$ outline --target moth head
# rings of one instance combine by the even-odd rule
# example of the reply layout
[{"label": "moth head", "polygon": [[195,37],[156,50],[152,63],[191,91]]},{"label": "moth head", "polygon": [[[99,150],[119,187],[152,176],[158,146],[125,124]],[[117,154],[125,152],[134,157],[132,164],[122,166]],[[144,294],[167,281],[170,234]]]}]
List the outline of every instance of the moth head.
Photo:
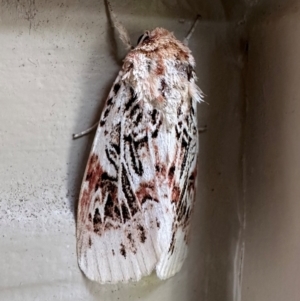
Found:
[{"label": "moth head", "polygon": [[173,39],[177,40],[176,39],[172,33],[165,29],[161,28],[157,28],[151,31],[147,30],[145,33],[140,36],[137,42],[136,48],[140,48],[138,47],[145,48],[142,46],[145,46],[147,48],[152,45],[166,43]]},{"label": "moth head", "polygon": [[156,28],[150,31],[147,31],[142,35],[138,38],[137,45],[133,50],[132,56],[138,54],[142,56],[146,56],[154,60],[168,59],[181,61],[194,64],[191,62],[187,62],[189,60],[193,61],[190,50],[180,41],[175,37],[173,33],[163,28]]},{"label": "moth head", "polygon": [[146,31],[144,34],[139,37],[137,42],[137,46],[142,44],[143,42],[148,41],[149,41],[150,37],[149,38],[150,34],[150,31]]}]

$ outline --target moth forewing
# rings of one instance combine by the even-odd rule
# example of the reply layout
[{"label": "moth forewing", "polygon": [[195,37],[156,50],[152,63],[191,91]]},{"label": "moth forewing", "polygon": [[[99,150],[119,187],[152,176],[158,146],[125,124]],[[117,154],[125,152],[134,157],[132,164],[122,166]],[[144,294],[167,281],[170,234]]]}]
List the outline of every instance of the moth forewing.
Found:
[{"label": "moth forewing", "polygon": [[162,28],[157,28],[146,33],[135,48],[130,51],[125,58],[123,66],[109,93],[97,130],[82,184],[79,200],[77,226],[77,249],[79,266],[88,278],[103,283],[111,283],[136,281],[149,274],[155,269],[159,278],[166,279],[178,272],[182,265],[187,253],[187,239],[195,191],[198,144],[198,132],[196,114],[196,103],[202,99],[201,90],[196,86],[195,63],[191,51],[170,32]]}]

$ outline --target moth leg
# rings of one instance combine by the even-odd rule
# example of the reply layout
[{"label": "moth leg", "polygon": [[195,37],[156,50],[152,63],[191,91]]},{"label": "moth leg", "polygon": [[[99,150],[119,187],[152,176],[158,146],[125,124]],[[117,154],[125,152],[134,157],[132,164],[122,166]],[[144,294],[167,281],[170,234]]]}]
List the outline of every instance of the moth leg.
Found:
[{"label": "moth leg", "polygon": [[93,126],[79,133],[75,134],[73,134],[73,139],[77,139],[82,137],[90,133],[96,129],[99,123],[100,122],[96,122]]},{"label": "moth leg", "polygon": [[207,131],[207,126],[206,125],[203,127],[198,128],[198,133],[202,133]]},{"label": "moth leg", "polygon": [[195,21],[194,22],[188,33],[185,38],[184,37],[183,44],[185,44],[187,47],[190,38],[191,38],[192,35],[195,29],[198,22],[201,17],[202,16],[198,14]]},{"label": "moth leg", "polygon": [[120,40],[121,40],[126,48],[127,49],[132,49],[134,48],[131,43],[129,34],[125,27],[123,25],[117,18],[117,17],[114,12],[109,1],[107,0],[106,1],[107,6],[110,16],[110,17],[113,27],[115,27],[117,30],[118,31]]}]

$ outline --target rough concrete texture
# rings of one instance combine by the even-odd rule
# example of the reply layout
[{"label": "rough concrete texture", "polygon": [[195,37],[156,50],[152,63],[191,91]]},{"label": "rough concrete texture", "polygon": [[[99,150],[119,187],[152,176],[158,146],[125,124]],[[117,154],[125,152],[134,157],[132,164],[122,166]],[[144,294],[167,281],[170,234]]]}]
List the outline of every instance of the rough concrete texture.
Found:
[{"label": "rough concrete texture", "polygon": [[168,281],[160,281],[153,275],[136,284],[122,285],[98,285],[87,280],[79,270],[76,257],[75,222],[74,214],[82,177],[93,135],[74,141],[71,135],[90,126],[99,118],[103,104],[125,53],[108,23],[104,3],[100,1],[37,0],[7,1],[0,2],[0,76],[1,80],[0,141],[0,224],[1,230],[0,251],[0,300],[174,300],[200,300],[213,301],[238,300],[240,295],[240,274],[244,209],[242,192],[243,174],[242,170],[243,144],[242,133],[244,96],[242,75],[245,45],[241,43],[240,32],[244,24],[238,8],[224,6],[221,1],[187,1],[157,0],[149,2],[135,0],[111,1],[116,13],[135,41],[144,30],[158,26],[172,30],[178,38],[183,39],[197,12],[203,16],[190,42],[197,64],[197,71],[200,86],[206,95],[206,102],[199,105],[199,126],[208,125],[208,131],[200,136],[199,172],[197,199],[194,214],[189,257],[180,273]]}]

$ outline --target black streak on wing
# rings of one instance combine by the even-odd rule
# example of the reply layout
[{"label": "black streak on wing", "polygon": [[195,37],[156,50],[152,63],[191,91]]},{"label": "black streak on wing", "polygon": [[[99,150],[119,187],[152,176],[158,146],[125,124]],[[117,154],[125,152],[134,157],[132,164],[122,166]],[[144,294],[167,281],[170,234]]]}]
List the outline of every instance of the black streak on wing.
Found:
[{"label": "black streak on wing", "polygon": [[181,143],[181,147],[184,153],[184,156],[182,162],[180,174],[180,178],[181,178],[186,167],[186,162],[189,151],[190,146],[192,139],[189,135],[185,128],[183,131],[183,135]]},{"label": "black streak on wing", "polygon": [[106,202],[104,209],[105,219],[108,217],[113,218],[114,203],[110,194],[108,194]]},{"label": "black streak on wing", "polygon": [[111,176],[106,173],[108,172],[104,172],[101,176],[101,182],[107,181],[112,182],[117,182],[117,178]]},{"label": "black streak on wing", "polygon": [[154,125],[156,122],[157,117],[158,113],[158,112],[155,108],[152,112],[151,116],[152,118],[152,124]]},{"label": "black streak on wing", "polygon": [[120,210],[118,205],[115,205],[114,210],[115,218],[120,221],[121,221],[121,215]]},{"label": "black streak on wing", "polygon": [[126,223],[126,221],[130,220],[130,215],[127,207],[124,202],[123,202],[121,206],[121,209],[123,218],[123,222]]},{"label": "black streak on wing", "polygon": [[157,203],[160,201],[156,200],[158,199],[152,198],[152,196],[148,194],[146,195],[142,198],[141,203],[143,204],[148,201],[153,201]]},{"label": "black streak on wing", "polygon": [[139,234],[140,238],[140,240],[143,244],[145,242],[147,237],[146,238],[146,233],[144,227],[142,225],[138,225]]},{"label": "black streak on wing", "polygon": [[107,102],[107,106],[111,106],[112,104],[113,97],[112,99],[112,97],[108,99]]},{"label": "black streak on wing", "polygon": [[93,222],[94,232],[97,233],[98,233],[100,229],[100,224],[101,226],[102,222],[99,210],[100,209],[96,208],[94,213]]},{"label": "black streak on wing", "polygon": [[117,144],[111,144],[111,145],[114,149],[119,156],[120,154],[120,146]]},{"label": "black streak on wing", "polygon": [[136,198],[131,188],[130,183],[128,178],[126,169],[125,168],[123,163],[122,166],[122,175],[121,173],[122,189],[124,194],[128,205],[130,210],[131,215],[134,216],[137,211],[138,211],[138,207]]},{"label": "black streak on wing", "polygon": [[[100,126],[104,126],[106,122],[106,119],[110,112],[115,102],[113,97],[112,97],[108,99],[106,103],[105,110],[103,113],[103,115],[100,121]],[[114,87],[115,90],[116,85],[118,85],[117,83]]]},{"label": "black streak on wing", "polygon": [[192,80],[190,79],[193,78],[194,68],[190,65],[188,65],[187,70],[187,75],[188,81]]},{"label": "black streak on wing", "polygon": [[134,171],[140,176],[144,175],[143,174],[143,167],[138,155],[138,149],[142,147],[145,142],[146,144],[148,140],[147,136],[146,136],[141,139],[137,141],[134,140],[131,135],[126,135],[128,136],[124,136],[124,139],[129,148],[130,157]]},{"label": "black streak on wing", "polygon": [[[106,146],[105,153],[108,160],[115,168],[116,172],[118,172],[118,167],[116,161],[115,159],[114,161],[110,154],[111,152],[111,150],[110,152]],[[119,150],[117,144],[116,146],[115,144],[116,148],[113,149]]]},{"label": "black streak on wing", "polygon": [[175,129],[176,135],[176,139],[179,140],[181,132],[180,134],[180,132],[177,127],[176,125]]},{"label": "black streak on wing", "polygon": [[126,252],[125,247],[123,243],[121,243],[120,246],[120,252],[122,256],[124,256],[125,259],[126,257]]},{"label": "black streak on wing", "polygon": [[137,112],[141,111],[139,104],[137,104],[131,109],[130,116],[132,118],[134,118],[134,116]]},{"label": "black streak on wing", "polygon": [[195,114],[195,112],[193,106],[191,104],[190,108],[191,106],[191,115],[194,116]]},{"label": "black streak on wing", "polygon": [[173,232],[170,246],[169,249],[169,253],[170,251],[172,255],[173,254],[175,245],[175,232]]},{"label": "black streak on wing", "polygon": [[157,138],[158,134],[158,129],[156,129],[152,134],[152,138]]},{"label": "black streak on wing", "polygon": [[168,175],[169,179],[172,180],[174,176],[175,170],[175,168],[176,170],[175,165],[172,165],[169,170]]},{"label": "black streak on wing", "polygon": [[117,92],[118,92],[120,88],[120,84],[118,83],[116,83],[113,88],[114,93],[117,94]]},{"label": "black streak on wing", "polygon": [[133,89],[131,88],[130,87],[130,92],[131,96],[127,103],[125,105],[125,111],[127,111],[132,105],[135,101],[137,97]]}]

